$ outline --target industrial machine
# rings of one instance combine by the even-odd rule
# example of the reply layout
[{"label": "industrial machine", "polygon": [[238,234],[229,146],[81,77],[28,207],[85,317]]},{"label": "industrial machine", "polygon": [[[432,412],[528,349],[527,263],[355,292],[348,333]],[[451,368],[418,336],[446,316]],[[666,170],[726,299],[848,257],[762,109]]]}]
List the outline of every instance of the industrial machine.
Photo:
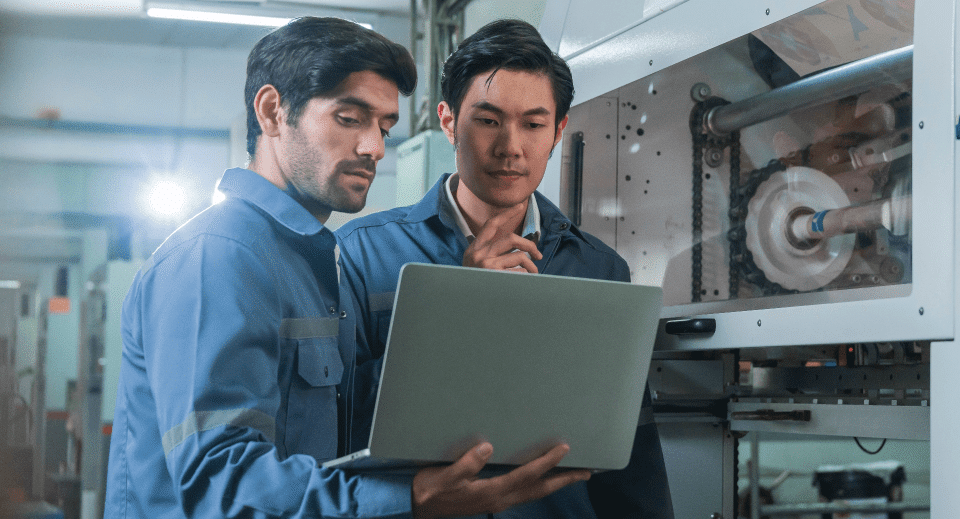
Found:
[{"label": "industrial machine", "polygon": [[81,305],[81,320],[77,380],[78,396],[72,437],[81,448],[77,474],[79,478],[79,504],[78,517],[85,519],[101,517],[103,513],[109,448],[122,353],[121,322],[122,303],[140,265],[140,261],[108,261],[93,271],[87,284],[86,296]]},{"label": "industrial machine", "polygon": [[[634,282],[663,285],[665,302],[651,382],[677,517],[829,517],[835,513],[942,518],[955,517],[960,505],[954,482],[960,480],[960,449],[954,440],[960,421],[960,399],[950,376],[960,356],[954,342],[956,321],[958,221],[957,4],[948,0],[785,0],[598,2],[559,0],[547,2],[540,32],[572,68],[576,95],[559,153],[546,173],[560,177],[558,202],[580,227],[607,242],[627,260]],[[914,440],[929,449],[930,498],[901,500],[764,504],[761,498],[759,444],[770,434],[795,437]],[[740,443],[750,446],[752,464],[741,463]],[[753,481],[748,489],[738,488],[738,479]]]},{"label": "industrial machine", "polygon": [[40,500],[57,505],[57,513],[66,518],[98,518],[103,516],[107,460],[122,352],[120,325],[122,302],[141,262],[110,260],[91,271],[80,306],[76,376],[68,381],[68,396],[65,409],[49,409],[47,367],[51,362],[48,352],[49,323],[50,317],[49,305],[41,305],[38,313],[37,344],[34,368],[36,375],[26,420],[20,431],[7,434],[18,439],[33,460],[26,460],[26,476],[18,474],[18,479],[30,478],[17,486],[24,488],[21,499],[34,500],[24,505],[44,508]]}]

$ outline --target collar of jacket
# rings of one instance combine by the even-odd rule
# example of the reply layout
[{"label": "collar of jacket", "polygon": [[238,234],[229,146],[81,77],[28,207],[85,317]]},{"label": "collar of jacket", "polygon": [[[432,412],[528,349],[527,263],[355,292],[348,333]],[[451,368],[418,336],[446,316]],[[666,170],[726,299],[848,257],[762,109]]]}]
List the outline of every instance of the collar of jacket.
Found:
[{"label": "collar of jacket", "polygon": [[[439,179],[417,204],[413,205],[402,221],[412,223],[422,222],[431,218],[439,218],[442,224],[448,228],[456,230],[458,226],[451,216],[442,211],[442,206],[445,195],[444,184],[451,173],[444,173]],[[533,194],[536,198],[541,217],[541,226],[550,234],[556,234],[562,237],[569,237],[576,236],[593,248],[595,248],[584,236],[580,230],[550,201],[538,191]]]},{"label": "collar of jacket", "polygon": [[226,171],[219,182],[218,189],[228,197],[235,197],[246,201],[269,215],[281,225],[296,234],[304,236],[314,236],[327,229],[308,211],[286,193],[257,173],[243,168],[233,168]]}]

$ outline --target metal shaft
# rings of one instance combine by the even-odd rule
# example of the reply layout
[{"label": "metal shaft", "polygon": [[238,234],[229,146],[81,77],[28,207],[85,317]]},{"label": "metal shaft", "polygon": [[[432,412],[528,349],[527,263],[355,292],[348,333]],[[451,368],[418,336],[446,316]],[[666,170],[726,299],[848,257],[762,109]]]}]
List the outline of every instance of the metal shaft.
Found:
[{"label": "metal shaft", "polygon": [[909,220],[911,212],[911,196],[901,196],[873,201],[862,205],[823,211],[812,214],[800,214],[793,219],[788,230],[791,240],[799,243],[825,239],[842,234],[869,231],[884,227],[892,231],[904,229],[903,219]]},{"label": "metal shaft", "polygon": [[930,511],[930,502],[897,502],[875,503],[857,503],[853,504],[843,501],[812,503],[796,503],[765,505],[760,508],[760,514],[772,516],[792,516],[796,514],[810,515],[815,514],[846,514],[855,513],[868,514],[872,517],[876,513],[884,514],[898,512]]},{"label": "metal shaft", "polygon": [[879,54],[837,67],[742,101],[714,108],[705,117],[705,126],[710,132],[719,136],[808,107],[814,106],[864,92],[880,84],[910,80],[912,75],[913,44],[899,49]]}]

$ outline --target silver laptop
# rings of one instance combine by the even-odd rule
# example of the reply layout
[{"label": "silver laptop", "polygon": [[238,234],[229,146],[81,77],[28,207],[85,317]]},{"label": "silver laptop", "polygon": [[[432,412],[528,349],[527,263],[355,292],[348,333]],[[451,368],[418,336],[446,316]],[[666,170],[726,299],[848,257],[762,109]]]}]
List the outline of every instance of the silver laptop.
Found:
[{"label": "silver laptop", "polygon": [[559,467],[605,470],[625,468],[630,458],[661,309],[662,290],[658,287],[556,276],[423,264],[408,264],[403,267],[396,296],[368,449],[326,462],[323,466],[357,470],[407,468],[454,461],[482,440],[491,442],[495,451],[487,466],[515,466],[531,461],[559,443],[567,443],[571,448]]}]

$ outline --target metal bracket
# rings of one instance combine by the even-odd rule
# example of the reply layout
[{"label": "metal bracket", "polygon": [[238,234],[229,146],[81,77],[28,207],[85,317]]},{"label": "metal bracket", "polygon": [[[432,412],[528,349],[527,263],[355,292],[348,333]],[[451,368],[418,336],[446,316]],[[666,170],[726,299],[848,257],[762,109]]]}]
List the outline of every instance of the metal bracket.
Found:
[{"label": "metal bracket", "polygon": [[742,411],[734,412],[729,413],[731,420],[749,420],[772,421],[800,421],[807,422],[811,421],[812,414],[810,410],[776,411],[772,409],[758,409],[760,410],[746,412]]}]

